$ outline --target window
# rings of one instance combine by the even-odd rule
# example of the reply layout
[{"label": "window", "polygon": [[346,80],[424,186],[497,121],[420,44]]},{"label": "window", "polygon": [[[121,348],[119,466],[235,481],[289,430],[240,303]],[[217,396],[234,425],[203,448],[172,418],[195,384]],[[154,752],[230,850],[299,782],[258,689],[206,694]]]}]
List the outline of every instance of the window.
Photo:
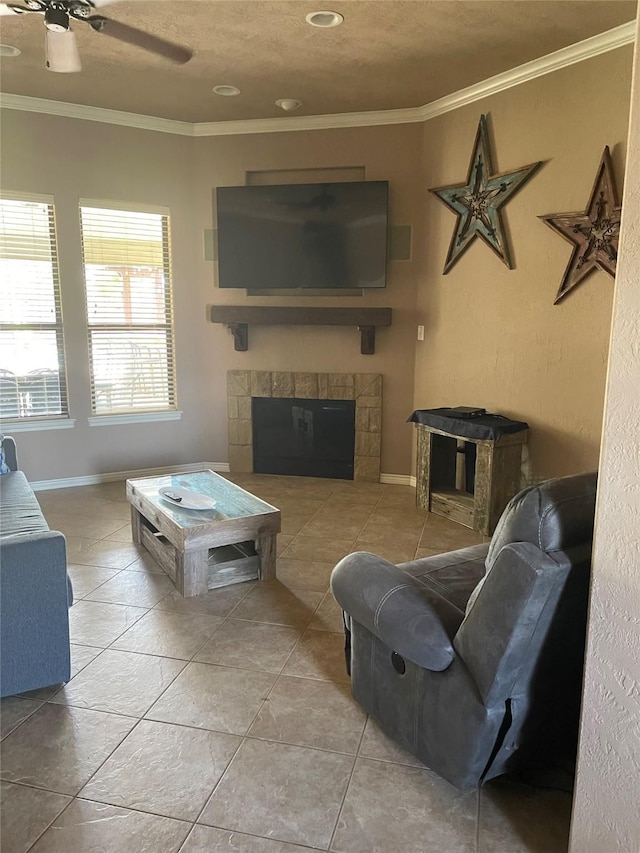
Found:
[{"label": "window", "polygon": [[80,207],[91,371],[92,412],[97,415],[175,410],[174,348],[173,341],[170,268],[169,216],[167,210],[124,206],[112,207],[102,202],[82,202]]},{"label": "window", "polygon": [[52,197],[3,194],[0,201],[0,416],[7,421],[68,415],[61,305],[53,201]]}]

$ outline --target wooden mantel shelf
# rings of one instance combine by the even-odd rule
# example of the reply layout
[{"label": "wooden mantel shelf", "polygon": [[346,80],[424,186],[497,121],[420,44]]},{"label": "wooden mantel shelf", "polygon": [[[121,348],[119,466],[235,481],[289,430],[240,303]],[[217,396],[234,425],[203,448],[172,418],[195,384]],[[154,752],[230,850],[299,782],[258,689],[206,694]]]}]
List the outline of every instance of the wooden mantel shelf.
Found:
[{"label": "wooden mantel shelf", "polygon": [[213,305],[211,309],[211,321],[215,323],[223,323],[229,326],[234,336],[234,347],[236,351],[248,351],[248,325],[335,325],[356,326],[361,333],[361,354],[371,354],[375,353],[375,331],[377,326],[390,326],[392,321],[392,308],[345,308],[253,306],[227,306]]}]

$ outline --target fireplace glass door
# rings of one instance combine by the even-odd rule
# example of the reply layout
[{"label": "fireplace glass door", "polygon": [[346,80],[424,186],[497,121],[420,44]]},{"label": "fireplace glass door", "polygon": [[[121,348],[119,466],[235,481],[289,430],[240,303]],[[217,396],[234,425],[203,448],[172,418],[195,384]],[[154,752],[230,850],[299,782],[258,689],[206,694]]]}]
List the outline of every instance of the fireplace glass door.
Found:
[{"label": "fireplace glass door", "polygon": [[293,398],[267,398],[253,397],[252,402],[253,455],[253,469],[255,473],[266,473],[346,479],[354,479],[355,415],[355,402],[342,400],[320,400]]}]

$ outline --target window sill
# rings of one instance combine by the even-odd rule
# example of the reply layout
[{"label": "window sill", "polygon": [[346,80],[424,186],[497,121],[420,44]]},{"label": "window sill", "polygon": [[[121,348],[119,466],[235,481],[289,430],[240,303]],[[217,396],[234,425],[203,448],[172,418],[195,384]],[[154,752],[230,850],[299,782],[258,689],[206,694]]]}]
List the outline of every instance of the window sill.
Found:
[{"label": "window sill", "polygon": [[31,431],[45,431],[52,430],[69,429],[75,427],[76,419],[65,418],[64,419],[38,420],[27,419],[15,421],[5,421],[0,424],[0,430],[6,434]]},{"label": "window sill", "polygon": [[88,422],[90,427],[100,427],[105,426],[155,422],[180,420],[182,416],[182,411],[167,411],[163,412],[151,412],[129,413],[110,415],[98,415],[89,417]]}]

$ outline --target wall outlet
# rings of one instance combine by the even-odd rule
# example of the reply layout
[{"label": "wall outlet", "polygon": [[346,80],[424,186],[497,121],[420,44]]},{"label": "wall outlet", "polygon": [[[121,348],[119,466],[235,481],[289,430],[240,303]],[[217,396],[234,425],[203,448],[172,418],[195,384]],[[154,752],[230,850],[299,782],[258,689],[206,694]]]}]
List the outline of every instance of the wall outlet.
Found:
[{"label": "wall outlet", "polygon": [[424,341],[424,335],[425,329],[424,325],[418,325],[417,330],[417,340],[420,341]]}]

